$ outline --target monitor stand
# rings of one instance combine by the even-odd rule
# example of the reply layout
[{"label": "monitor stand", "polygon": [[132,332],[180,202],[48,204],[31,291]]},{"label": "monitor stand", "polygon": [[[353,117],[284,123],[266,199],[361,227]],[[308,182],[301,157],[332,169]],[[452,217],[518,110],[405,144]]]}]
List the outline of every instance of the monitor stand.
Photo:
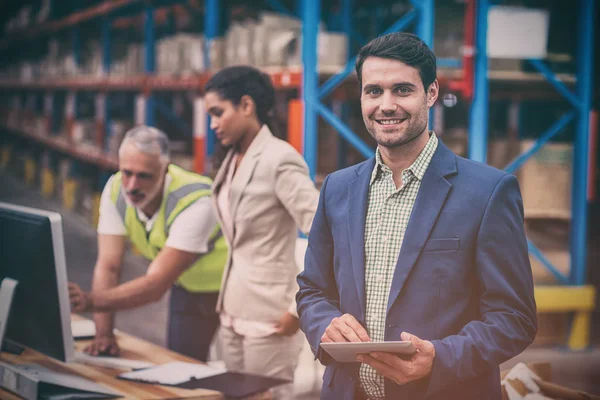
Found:
[{"label": "monitor stand", "polygon": [[[3,343],[6,327],[8,323],[11,306],[16,286],[18,285],[18,281],[14,280],[10,278],[4,278],[0,285],[0,344]],[[5,343],[2,347],[2,351],[5,351],[5,347],[11,347]]]}]

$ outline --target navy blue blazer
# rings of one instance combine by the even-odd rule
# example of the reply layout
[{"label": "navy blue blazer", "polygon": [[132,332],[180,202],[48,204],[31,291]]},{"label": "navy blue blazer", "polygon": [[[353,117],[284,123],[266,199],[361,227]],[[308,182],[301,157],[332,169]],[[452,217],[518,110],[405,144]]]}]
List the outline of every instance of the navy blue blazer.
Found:
[{"label": "navy blue blazer", "polygon": [[[532,275],[524,229],[522,200],[516,177],[496,169],[456,156],[441,141],[424,176],[412,211],[394,273],[387,309],[385,340],[399,340],[402,330],[434,343],[436,352],[432,372],[428,378],[401,386],[385,379],[387,399],[501,399],[499,365],[524,350],[533,340],[537,331],[537,324]],[[298,277],[299,289],[297,300],[301,326],[316,357],[326,366],[321,399],[353,399],[359,363],[335,363],[320,347],[320,339],[333,318],[349,312],[365,327],[365,271],[364,230],[370,177],[375,164],[374,157],[364,162],[329,175],[323,183],[318,207],[309,236],[304,270]]]}]

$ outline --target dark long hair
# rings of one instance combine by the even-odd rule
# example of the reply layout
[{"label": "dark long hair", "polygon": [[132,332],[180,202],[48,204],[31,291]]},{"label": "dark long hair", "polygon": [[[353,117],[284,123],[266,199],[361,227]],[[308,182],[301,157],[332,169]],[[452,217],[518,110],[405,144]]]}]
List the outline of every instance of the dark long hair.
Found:
[{"label": "dark long hair", "polygon": [[[277,135],[277,128],[274,123],[275,91],[271,80],[269,76],[255,68],[248,66],[234,66],[225,68],[213,75],[207,83],[205,87],[205,92],[213,92],[217,94],[224,100],[230,101],[236,106],[240,104],[242,96],[246,95],[252,98],[255,104],[257,117],[261,124],[265,124],[270,128],[273,133]],[[213,168],[218,169],[222,163],[230,147],[225,147],[220,143],[216,143],[215,150],[213,157]]]}]

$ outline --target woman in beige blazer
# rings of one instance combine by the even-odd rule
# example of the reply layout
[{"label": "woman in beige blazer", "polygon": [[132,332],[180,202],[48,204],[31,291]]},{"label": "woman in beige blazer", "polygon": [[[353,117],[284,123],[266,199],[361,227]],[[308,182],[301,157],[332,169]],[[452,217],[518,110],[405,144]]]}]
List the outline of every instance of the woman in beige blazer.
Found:
[{"label": "woman in beige blazer", "polygon": [[[308,169],[303,157],[288,143],[273,136],[267,124],[274,107],[275,93],[269,77],[254,68],[241,66],[227,68],[214,75],[206,85],[205,104],[218,139],[228,150],[213,184],[213,197],[223,231],[230,249],[217,308],[221,316],[221,336],[222,356],[228,369],[292,380],[303,338],[297,333],[299,328],[295,302],[297,266],[295,260],[295,246],[298,228],[308,234],[318,202],[318,192],[309,176]],[[274,392],[276,398],[291,399],[293,387],[289,384],[278,387]]]}]

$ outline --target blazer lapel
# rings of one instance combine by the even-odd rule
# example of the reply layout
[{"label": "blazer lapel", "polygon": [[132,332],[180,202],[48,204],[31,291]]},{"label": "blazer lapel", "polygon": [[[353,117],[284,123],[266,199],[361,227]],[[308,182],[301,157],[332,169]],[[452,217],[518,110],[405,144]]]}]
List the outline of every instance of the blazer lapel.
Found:
[{"label": "blazer lapel", "polygon": [[356,169],[357,177],[348,184],[348,201],[349,207],[347,215],[347,220],[348,232],[350,240],[351,256],[354,280],[356,285],[360,309],[359,321],[364,322],[366,309],[365,294],[365,227],[368,199],[370,177],[375,164],[375,159],[371,158]]},{"label": "blazer lapel", "polygon": [[402,289],[425,244],[443,206],[452,186],[444,177],[456,173],[456,156],[439,140],[438,146],[429,166],[422,180],[420,189],[414,204],[399,255],[392,282],[387,309],[388,313]]},{"label": "blazer lapel", "polygon": [[267,126],[263,125],[261,129],[250,145],[235,174],[231,183],[231,189],[230,206],[231,218],[234,219],[243,193],[251,178],[258,162],[259,157],[264,147],[268,141],[273,136]]},{"label": "blazer lapel", "polygon": [[233,156],[234,150],[230,149],[227,153],[223,162],[217,173],[213,182],[213,191],[217,194],[227,175],[228,168],[230,163]]},{"label": "blazer lapel", "polygon": [[[216,210],[217,217],[220,222],[221,227],[223,226],[223,218],[221,214],[220,209],[218,205],[218,195],[221,189],[221,187],[226,177],[233,154],[233,149],[230,149],[227,154],[216,175],[212,185],[212,193],[211,200],[213,205],[213,209]],[[226,229],[220,228],[223,234],[227,236],[228,242],[231,243],[233,238],[229,234]]]}]

